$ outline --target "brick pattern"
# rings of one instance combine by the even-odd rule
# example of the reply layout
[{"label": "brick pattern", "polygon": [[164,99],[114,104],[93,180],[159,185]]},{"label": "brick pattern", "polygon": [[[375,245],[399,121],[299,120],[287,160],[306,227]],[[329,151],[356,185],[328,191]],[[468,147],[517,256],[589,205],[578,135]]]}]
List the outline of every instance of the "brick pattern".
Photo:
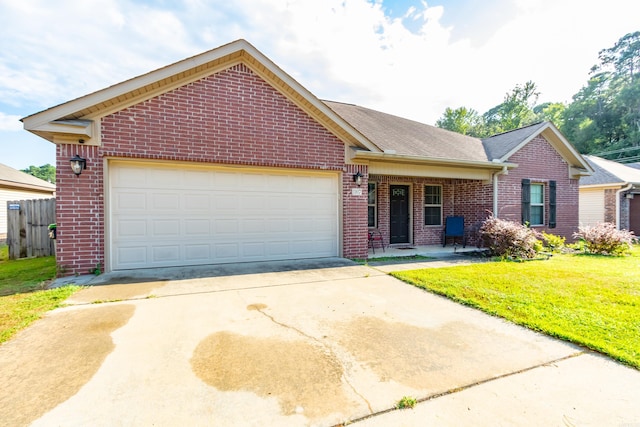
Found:
[{"label": "brick pattern", "polygon": [[[367,200],[368,194],[368,167],[364,165],[344,165],[342,197],[343,203],[343,257],[350,258],[366,259],[368,256],[368,238],[367,240],[368,218],[367,214],[368,208]],[[362,184],[358,187],[353,180],[353,175],[359,172],[363,175]],[[353,194],[353,189],[361,189],[362,195],[356,195]]]},{"label": "brick pattern", "polygon": [[[95,269],[99,264],[102,269],[104,265],[104,241],[103,162],[99,147],[91,146],[61,144],[56,146],[56,221],[57,225],[56,248],[56,259],[59,275],[64,276],[75,274],[88,274],[91,269]],[[86,159],[87,165],[79,177],[71,171],[69,160],[76,154]]]},{"label": "brick pattern", "polygon": [[[620,206],[619,204],[620,212],[620,220],[619,229],[630,230],[630,210],[631,200],[625,197],[624,193],[619,195],[620,199]],[[615,202],[613,207],[615,211]],[[615,200],[615,195],[614,198]]]},{"label": "brick pattern", "polygon": [[[409,184],[412,191],[411,201],[412,205],[411,226],[412,239],[411,243],[415,245],[426,245],[441,244],[444,229],[445,217],[453,215],[461,215],[465,217],[465,232],[468,244],[476,244],[476,233],[483,220],[487,217],[492,205],[492,186],[481,181],[448,179],[417,178],[377,175],[371,175],[370,180],[377,183],[378,219],[378,227],[385,242],[389,242],[390,234],[389,189],[390,185],[399,184]],[[430,226],[424,225],[424,185],[442,185],[442,226]]]},{"label": "brick pattern", "polygon": [[342,142],[244,65],[240,64],[103,118],[102,127],[103,155],[108,156],[182,161],[331,170],[341,170],[344,163],[344,146]]},{"label": "brick pattern", "polygon": [[616,189],[605,189],[604,193],[605,210],[604,221],[618,225],[616,215]]},{"label": "brick pattern", "polygon": [[509,171],[508,175],[499,175],[499,193],[498,216],[503,219],[521,222],[521,183],[523,178],[530,179],[532,183],[540,183],[545,184],[545,225],[549,220],[549,200],[548,183],[552,180],[557,181],[556,203],[557,226],[551,230],[548,226],[534,227],[539,231],[544,231],[567,238],[568,241],[573,241],[573,234],[577,229],[579,224],[578,193],[579,187],[577,179],[570,179],[568,165],[551,145],[541,135],[531,141],[512,156],[507,161],[518,164],[517,168]]},{"label": "brick pattern", "polygon": [[[342,171],[344,167],[344,144],[337,138],[246,67],[240,64],[102,118],[102,147],[87,147],[79,145],[58,145],[57,150],[57,210],[58,232],[57,249],[58,265],[62,267],[61,275],[84,274],[99,264],[104,265],[105,210],[103,193],[104,183],[103,159],[107,157],[161,160]],[[353,225],[345,226],[345,254],[363,254],[362,243],[356,243],[353,236],[356,228],[366,230],[366,191],[364,191],[364,215],[359,200],[354,207],[348,206],[351,198],[345,198],[345,209],[356,218]],[[78,178],[70,171],[69,160],[75,153],[87,158],[87,169]],[[345,188],[350,187],[351,175],[346,174],[344,180]],[[366,238],[363,251],[366,257]]]},{"label": "brick pattern", "polygon": [[[105,117],[101,121],[103,146],[57,145],[57,219],[58,225],[57,258],[62,275],[83,274],[105,262],[104,254],[105,220],[103,158],[127,158],[342,171],[343,235],[343,256],[350,258],[366,258],[368,253],[366,236],[368,167],[363,165],[345,165],[343,143],[245,66],[240,64]],[[423,216],[424,184],[443,185],[443,218],[449,215],[464,215],[466,228],[471,231],[470,244],[474,242],[473,232],[492,207],[492,185],[481,181],[371,176],[378,185],[378,223],[385,240],[389,242],[389,185],[396,183],[410,184],[412,191],[412,243],[418,245],[441,243],[443,227],[425,226]],[[568,179],[568,166],[543,137],[537,137],[508,160],[519,164],[518,168],[500,178],[500,195],[499,216],[507,219],[520,220],[520,187],[522,178],[529,178],[536,182],[558,181],[557,228],[549,231],[569,238],[578,226],[578,181]],[[79,178],[71,172],[68,162],[75,153],[87,158],[88,167]],[[358,171],[363,173],[362,195],[352,193],[357,187],[351,177]]]}]

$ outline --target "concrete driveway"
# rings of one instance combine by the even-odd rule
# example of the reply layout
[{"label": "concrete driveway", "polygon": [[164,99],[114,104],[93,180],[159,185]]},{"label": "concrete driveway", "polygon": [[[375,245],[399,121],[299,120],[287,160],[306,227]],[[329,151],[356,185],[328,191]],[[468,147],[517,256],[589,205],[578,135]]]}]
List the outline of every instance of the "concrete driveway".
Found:
[{"label": "concrete driveway", "polygon": [[[0,348],[0,406],[2,425],[67,426],[137,426],[338,425],[352,422],[360,426],[477,425],[640,425],[640,372],[579,348],[532,332],[404,284],[376,268],[356,265],[344,259],[144,271],[99,276],[93,284],[105,284],[82,290],[69,300],[70,306],[52,312]],[[405,395],[421,401],[414,409],[394,410],[395,403]]]}]

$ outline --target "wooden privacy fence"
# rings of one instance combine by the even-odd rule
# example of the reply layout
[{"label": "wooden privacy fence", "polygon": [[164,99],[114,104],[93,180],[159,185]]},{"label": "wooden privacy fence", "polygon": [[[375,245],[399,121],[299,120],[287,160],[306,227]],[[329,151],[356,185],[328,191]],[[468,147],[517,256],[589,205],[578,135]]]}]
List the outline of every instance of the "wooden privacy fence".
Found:
[{"label": "wooden privacy fence", "polygon": [[55,241],[49,237],[49,224],[55,223],[55,199],[44,199],[13,201],[7,202],[7,243],[9,251],[9,259],[50,256],[55,254]]}]

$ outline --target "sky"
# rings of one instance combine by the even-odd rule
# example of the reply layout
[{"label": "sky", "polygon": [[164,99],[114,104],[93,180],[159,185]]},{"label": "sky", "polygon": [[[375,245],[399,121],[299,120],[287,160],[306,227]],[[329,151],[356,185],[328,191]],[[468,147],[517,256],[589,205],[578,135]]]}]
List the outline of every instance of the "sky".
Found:
[{"label": "sky", "polygon": [[531,79],[540,90],[539,102],[568,102],[588,80],[590,68],[598,62],[598,51],[613,46],[620,37],[640,29],[640,0],[623,0],[241,0],[0,0],[0,162],[17,169],[55,163],[55,145],[24,130],[19,119],[241,38],[245,39],[320,99],[351,103],[434,125],[446,108],[469,107],[482,113],[502,102],[506,93]]}]

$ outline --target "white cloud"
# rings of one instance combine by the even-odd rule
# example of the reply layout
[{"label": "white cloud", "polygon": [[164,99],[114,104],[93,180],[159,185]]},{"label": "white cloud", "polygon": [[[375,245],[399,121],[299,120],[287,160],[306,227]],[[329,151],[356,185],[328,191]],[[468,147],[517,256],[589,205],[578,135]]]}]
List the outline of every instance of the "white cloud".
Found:
[{"label": "white cloud", "polygon": [[19,131],[23,129],[22,124],[20,121],[21,117],[16,115],[10,115],[0,112],[0,131]]},{"label": "white cloud", "polygon": [[[640,2],[609,0],[604,6],[594,0],[502,0],[483,3],[482,20],[475,23],[473,14],[460,15],[452,5],[429,6],[424,0],[390,18],[382,1],[352,0],[236,0],[232,1],[134,2],[119,0],[98,0],[89,2],[33,0],[19,1],[0,0],[0,36],[4,41],[0,57],[0,103],[19,109],[24,116],[242,37],[247,39],[317,96],[363,105],[433,124],[446,107],[469,106],[482,112],[497,104],[516,85],[532,79],[542,92],[540,101],[567,101],[586,81],[588,69],[596,62],[598,50],[609,46],[627,32],[637,30]],[[468,38],[472,28],[493,27],[478,39]]]}]

